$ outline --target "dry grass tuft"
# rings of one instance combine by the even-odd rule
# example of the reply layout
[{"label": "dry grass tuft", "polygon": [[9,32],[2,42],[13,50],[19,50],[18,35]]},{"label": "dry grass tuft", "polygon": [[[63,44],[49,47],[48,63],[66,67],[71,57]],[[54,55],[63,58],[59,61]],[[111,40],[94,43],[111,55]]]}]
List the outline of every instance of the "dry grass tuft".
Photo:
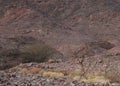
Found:
[{"label": "dry grass tuft", "polygon": [[43,76],[50,77],[55,77],[59,78],[60,77],[64,77],[64,74],[60,72],[55,72],[49,71],[45,71],[44,73],[43,71]]}]

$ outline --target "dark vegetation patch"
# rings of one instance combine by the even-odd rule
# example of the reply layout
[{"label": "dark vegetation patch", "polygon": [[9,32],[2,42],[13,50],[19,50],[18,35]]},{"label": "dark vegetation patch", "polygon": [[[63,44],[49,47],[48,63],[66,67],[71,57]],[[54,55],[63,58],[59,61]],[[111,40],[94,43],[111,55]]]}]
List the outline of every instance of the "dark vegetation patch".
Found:
[{"label": "dark vegetation patch", "polygon": [[53,48],[48,45],[44,44],[32,44],[29,46],[27,46],[21,49],[14,49],[4,50],[0,52],[0,69],[7,69],[13,66],[17,65],[21,63],[34,62],[44,62],[49,60],[49,57],[53,57],[51,56],[53,55],[58,52],[59,51],[57,51]]},{"label": "dark vegetation patch", "polygon": [[21,52],[21,57],[23,58],[23,62],[42,62],[47,61],[49,57],[53,55],[53,54],[57,52],[55,49],[47,45],[43,44],[35,44],[37,45],[33,45],[27,48],[22,49]]}]

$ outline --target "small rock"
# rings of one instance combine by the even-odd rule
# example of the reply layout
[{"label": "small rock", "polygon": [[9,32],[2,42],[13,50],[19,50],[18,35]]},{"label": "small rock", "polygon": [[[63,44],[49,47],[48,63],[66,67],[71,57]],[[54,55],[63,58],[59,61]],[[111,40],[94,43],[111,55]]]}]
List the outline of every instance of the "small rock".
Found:
[{"label": "small rock", "polygon": [[120,86],[120,83],[112,83],[112,86]]}]

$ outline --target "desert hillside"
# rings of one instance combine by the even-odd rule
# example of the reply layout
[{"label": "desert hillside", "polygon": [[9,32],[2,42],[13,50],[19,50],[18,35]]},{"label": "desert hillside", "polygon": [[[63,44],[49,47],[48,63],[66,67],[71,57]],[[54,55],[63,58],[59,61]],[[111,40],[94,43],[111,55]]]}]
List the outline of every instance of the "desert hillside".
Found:
[{"label": "desert hillside", "polygon": [[[5,85],[4,81],[7,80],[11,85],[9,86],[14,86],[16,79],[14,76],[13,80],[14,82],[9,81],[6,77],[10,74],[15,74],[15,76],[19,76],[22,78],[16,78],[21,82],[17,84],[21,86],[23,78],[26,77],[31,78],[29,77],[34,77],[34,73],[35,74],[40,74],[41,79],[38,80],[42,82],[42,78],[49,80],[51,76],[55,76],[60,77],[56,80],[57,86],[85,86],[81,81],[85,82],[84,84],[89,82],[90,83],[99,82],[107,85],[99,85],[102,86],[110,86],[111,83],[120,83],[120,0],[0,0],[0,71],[1,69],[0,76],[0,86]],[[67,79],[65,79],[64,83],[68,82],[68,85],[63,84],[58,80],[62,77]],[[45,85],[39,85],[42,86],[54,86],[47,82]],[[71,82],[77,80],[75,84],[76,85],[72,85]],[[25,74],[32,74],[31,76],[27,75],[23,76]],[[4,75],[4,79],[1,79],[2,75]],[[98,85],[89,85],[92,86],[100,86]],[[36,85],[29,85],[32,86],[38,86]],[[80,83],[78,85],[76,83]],[[40,76],[35,76],[36,77]]]}]

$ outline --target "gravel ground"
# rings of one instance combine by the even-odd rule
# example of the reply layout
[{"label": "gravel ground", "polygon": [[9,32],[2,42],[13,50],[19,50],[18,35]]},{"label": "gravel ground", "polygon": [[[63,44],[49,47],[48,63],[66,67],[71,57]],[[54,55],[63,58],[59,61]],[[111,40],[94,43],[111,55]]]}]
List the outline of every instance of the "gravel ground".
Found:
[{"label": "gravel ground", "polygon": [[88,84],[84,83],[85,82],[71,81],[66,78],[52,78],[44,77],[39,74],[40,75],[36,74],[24,74],[14,73],[10,73],[0,72],[0,86],[111,86],[107,84],[105,85],[104,85],[101,83],[97,83],[96,85],[92,83]]},{"label": "gravel ground", "polygon": [[67,77],[68,78],[62,77],[57,78],[53,77],[45,77],[42,75],[37,73],[33,74],[34,73],[27,74],[29,73],[25,74],[27,73],[21,73],[18,71],[25,68],[30,69],[35,68],[35,67],[44,69],[45,70],[51,69],[52,70],[69,70],[68,68],[72,69],[71,68],[74,70],[74,69],[78,69],[80,67],[79,64],[76,63],[76,64],[72,61],[66,61],[68,62],[54,63],[39,63],[41,64],[35,63],[31,63],[21,64],[14,68],[16,68],[20,70],[18,70],[10,69],[8,70],[0,71],[0,86],[120,86],[120,84],[116,83],[113,83],[113,85],[98,83],[87,83],[74,80],[71,80]]}]

